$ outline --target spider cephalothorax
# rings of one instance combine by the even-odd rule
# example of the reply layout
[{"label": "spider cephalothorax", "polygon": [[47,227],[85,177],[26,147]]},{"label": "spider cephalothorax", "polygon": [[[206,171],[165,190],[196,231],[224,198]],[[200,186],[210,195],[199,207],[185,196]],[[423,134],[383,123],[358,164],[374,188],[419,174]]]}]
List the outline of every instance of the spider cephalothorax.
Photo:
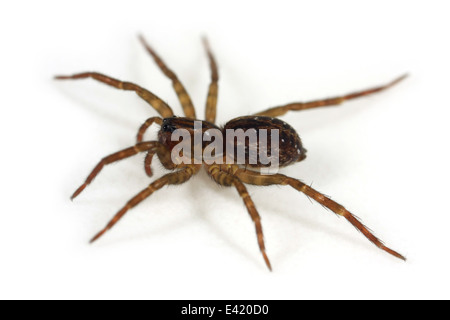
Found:
[{"label": "spider cephalothorax", "polygon": [[[185,183],[203,167],[209,175],[219,185],[235,187],[242,198],[255,225],[259,248],[269,269],[271,265],[266,253],[260,216],[244,184],[261,185],[288,185],[306,195],[337,214],[345,218],[376,246],[398,258],[405,260],[403,256],[386,246],[376,237],[352,214],[342,206],[298,179],[279,174],[264,174],[263,170],[274,162],[264,162],[263,154],[267,159],[275,160],[277,167],[283,167],[305,159],[306,152],[296,131],[288,124],[276,118],[288,112],[336,105],[348,100],[364,96],[384,90],[404,79],[405,75],[385,85],[336,97],[302,103],[298,102],[271,108],[251,116],[239,117],[228,122],[221,128],[215,125],[218,88],[218,73],[215,59],[205,39],[204,43],[211,67],[211,80],[207,98],[205,120],[198,120],[191,100],[184,87],[172,70],[171,71],[141,36],[140,40],[165,75],[170,78],[184,111],[185,117],[176,117],[169,105],[149,91],[133,83],[120,81],[105,75],[94,72],[81,73],[70,76],[57,76],[56,79],[76,79],[91,78],[119,89],[133,91],[152,106],[162,116],[148,118],[140,128],[137,135],[137,143],[133,146],[112,154],[102,159],[79,188],[72,194],[72,199],[79,195],[84,189],[92,181],[105,165],[124,159],[142,152],[146,153],[145,168],[147,175],[152,176],[151,163],[155,154],[165,168],[172,171],[156,180],[131,199],[91,241],[95,241],[115,224],[126,212],[156,191],[167,185]],[[160,125],[158,140],[143,141],[144,132],[153,124]],[[184,147],[180,148],[179,138],[184,135],[190,139]],[[253,141],[251,135],[236,135],[245,131],[256,134]],[[242,159],[233,157],[241,151]],[[228,132],[237,134],[228,138]],[[261,142],[261,137],[265,137],[265,143]],[[214,142],[216,148],[210,151]]]}]

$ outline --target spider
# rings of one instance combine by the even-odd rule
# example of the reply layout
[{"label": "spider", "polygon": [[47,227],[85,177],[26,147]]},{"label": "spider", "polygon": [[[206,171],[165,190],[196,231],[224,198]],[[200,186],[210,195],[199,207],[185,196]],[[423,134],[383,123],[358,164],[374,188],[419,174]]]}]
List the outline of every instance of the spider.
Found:
[{"label": "spider", "polygon": [[[227,129],[278,129],[283,142],[279,146],[279,166],[284,167],[303,160],[306,156],[306,152],[297,133],[291,126],[277,118],[289,112],[338,105],[345,101],[365,96],[388,89],[405,78],[406,74],[384,85],[343,95],[325,99],[306,102],[296,102],[270,108],[250,116],[236,118],[226,123],[221,129],[215,124],[219,77],[217,63],[206,38],[202,39],[209,62],[211,77],[206,103],[205,120],[198,120],[192,101],[185,88],[176,75],[166,64],[141,35],[139,40],[161,70],[171,81],[184,112],[185,117],[176,117],[171,107],[156,95],[134,83],[121,81],[97,72],[87,72],[66,76],[55,76],[58,80],[91,78],[118,89],[133,91],[159,113],[160,117],[150,117],[139,128],[135,145],[104,157],[91,172],[84,182],[71,196],[72,201],[94,180],[104,166],[140,153],[146,153],[144,164],[146,174],[151,177],[152,173],[151,165],[154,155],[157,155],[163,166],[172,171],[155,180],[126,203],[100,232],[91,239],[91,244],[109,230],[131,209],[160,189],[167,185],[183,184],[196,174],[203,168],[214,182],[222,186],[234,187],[240,195],[255,226],[258,245],[266,265],[272,271],[271,263],[266,253],[261,218],[246,188],[246,184],[263,186],[276,185],[289,186],[311,198],[336,214],[345,218],[370,241],[384,251],[402,260],[406,260],[404,256],[386,246],[355,216],[344,207],[300,180],[281,174],[262,174],[261,169],[265,166],[260,162],[250,164],[247,153],[244,164],[233,163],[219,164],[206,162],[204,158],[200,158],[200,163],[182,163],[174,161],[171,155],[174,145],[172,134],[177,129],[186,129],[193,136],[195,121],[201,121],[202,127],[208,129],[216,129],[223,133]],[[159,125],[158,140],[150,141],[143,141],[144,132],[153,124]]]}]

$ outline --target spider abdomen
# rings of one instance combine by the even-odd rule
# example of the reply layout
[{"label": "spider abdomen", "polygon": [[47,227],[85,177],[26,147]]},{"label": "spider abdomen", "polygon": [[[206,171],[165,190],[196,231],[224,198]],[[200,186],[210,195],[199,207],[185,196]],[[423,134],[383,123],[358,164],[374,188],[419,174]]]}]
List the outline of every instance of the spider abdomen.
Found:
[{"label": "spider abdomen", "polygon": [[[276,118],[261,116],[245,116],[233,119],[225,124],[223,131],[226,138],[227,156],[230,156],[230,149],[234,151],[234,157],[239,158],[239,154],[240,150],[244,149],[245,161],[245,165],[256,168],[273,166],[273,160],[278,161],[278,166],[283,167],[302,160],[306,157],[306,149],[304,149],[300,138],[295,129],[285,122]],[[263,157],[276,157],[268,161]],[[256,139],[251,139],[256,134]],[[234,137],[231,135],[234,131]]]}]

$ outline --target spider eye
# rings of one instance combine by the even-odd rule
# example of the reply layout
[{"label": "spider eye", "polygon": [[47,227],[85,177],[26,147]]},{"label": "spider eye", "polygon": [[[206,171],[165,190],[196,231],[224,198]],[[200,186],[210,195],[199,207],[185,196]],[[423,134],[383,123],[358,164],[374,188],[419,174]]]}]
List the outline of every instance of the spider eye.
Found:
[{"label": "spider eye", "polygon": [[162,130],[166,132],[171,132],[171,133],[175,131],[176,128],[172,125],[168,124],[164,124],[162,127]]}]

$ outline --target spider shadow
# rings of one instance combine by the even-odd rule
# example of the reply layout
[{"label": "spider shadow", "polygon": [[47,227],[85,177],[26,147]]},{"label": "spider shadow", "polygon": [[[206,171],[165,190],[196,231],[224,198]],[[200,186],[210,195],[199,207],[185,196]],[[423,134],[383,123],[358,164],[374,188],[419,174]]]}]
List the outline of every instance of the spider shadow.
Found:
[{"label": "spider shadow", "polygon": [[[215,214],[218,208],[215,204],[217,204],[219,199],[215,198],[214,201],[214,206],[211,206],[212,202],[210,201],[197,201],[195,204],[195,213],[198,219],[199,219],[207,225],[212,234],[222,241],[235,252],[239,253],[243,257],[252,261],[257,265],[260,264],[260,268],[265,268],[265,265],[260,263],[259,250],[255,252],[251,248],[247,248],[233,238],[230,234],[225,231],[226,229],[224,225],[217,224],[214,219],[210,218],[212,213]],[[225,206],[227,202],[235,202],[241,199],[234,188],[221,186],[214,182],[203,169],[197,175],[196,183],[201,183],[203,188],[210,187],[214,193],[219,195],[224,200],[219,202]],[[249,218],[244,204],[242,204],[242,222],[248,224],[250,232],[254,232],[253,222]],[[195,199],[202,195],[201,187],[197,188],[193,187],[188,189],[191,195],[190,198]],[[256,233],[255,235],[255,245],[256,243]]]},{"label": "spider shadow", "polygon": [[[103,237],[94,244],[104,245],[108,246],[132,240],[145,239],[149,240],[156,239],[160,236],[169,234],[175,230],[185,228],[197,221],[191,217],[180,214],[175,217],[165,214],[172,211],[168,207],[167,199],[172,199],[175,188],[187,186],[183,186],[170,186],[158,190],[142,203],[130,210],[124,217],[132,217],[129,227],[121,228],[123,230],[133,230],[120,232],[115,228],[104,235],[108,237],[107,241],[102,241]],[[150,178],[143,173],[143,159],[139,159],[129,160],[128,166],[125,162],[120,170],[113,179],[121,181],[126,180],[125,184],[120,183],[120,189],[109,191],[107,195],[99,191],[106,187],[110,187],[110,182],[102,179],[101,185],[96,184],[93,197],[83,201],[84,207],[90,203],[96,207],[95,220],[103,223],[91,222],[90,225],[97,225],[97,227],[93,226],[91,231],[92,235],[99,231],[97,228],[102,227],[105,221],[110,221],[114,214],[120,208],[130,199],[147,186],[168,172],[160,163],[153,163],[152,167],[154,175]],[[115,175],[111,171],[109,175]],[[88,215],[92,217],[92,212]],[[134,214],[130,215],[132,210]]]},{"label": "spider shadow", "polygon": [[[102,121],[130,131],[136,130],[136,122],[129,117],[123,105],[136,104],[140,104],[145,105],[130,93],[115,89],[110,89],[104,85],[88,79],[89,80],[55,80],[55,84],[58,88],[58,91],[74,103],[73,105],[85,110],[92,114]],[[138,107],[135,112],[138,113]]]},{"label": "spider shadow", "polygon": [[[263,220],[263,228],[265,231],[266,246],[268,241],[267,234],[271,233],[264,224],[264,220],[271,220],[272,224],[276,220],[286,222],[291,226],[296,226],[295,230],[306,229],[310,232],[320,232],[342,240],[353,245],[364,246],[364,241],[360,241],[357,235],[348,234],[343,231],[339,231],[339,227],[333,227],[325,225],[310,218],[302,217],[299,211],[308,210],[310,202],[306,201],[307,197],[301,197],[302,194],[295,190],[290,190],[289,187],[277,186],[269,186],[270,190],[265,189],[261,186],[248,186],[248,189]],[[195,206],[195,210],[197,217],[207,224],[213,234],[245,259],[250,260],[265,270],[265,266],[257,246],[256,235],[254,231],[253,222],[249,219],[247,209],[242,202],[242,223],[247,224],[248,230],[255,238],[255,245],[251,247],[245,246],[228,232],[223,225],[219,225],[215,220],[210,218],[211,211],[218,206],[211,207],[209,202],[198,201]],[[304,235],[300,240],[298,231],[291,235],[299,241],[294,241],[284,234],[282,240],[274,238],[270,238],[270,243],[278,242],[274,247],[286,249],[271,252],[267,252],[273,265],[280,264],[289,259],[297,252],[301,251],[301,243],[307,242],[309,238]],[[240,201],[240,198],[236,191],[233,187],[225,187],[218,185],[208,177],[206,173],[201,174],[199,172],[198,183],[209,183],[215,186],[213,191],[220,195],[221,200],[215,197],[214,204],[220,204],[226,207],[226,203]],[[192,199],[198,198],[201,194],[201,187],[198,188],[194,187],[188,189]],[[277,197],[277,201],[273,201],[273,196],[274,192],[279,192],[281,196]],[[324,209],[325,213],[335,216],[330,210]],[[285,203],[290,205],[280,206],[279,203]],[[300,208],[295,210],[289,209],[293,207]],[[267,191],[270,195],[264,195]],[[341,218],[337,221],[343,221]]]},{"label": "spider shadow", "polygon": [[[357,232],[349,233],[339,227],[338,223],[333,223],[333,225],[329,225],[319,222],[313,217],[309,217],[301,216],[302,212],[313,210],[329,216],[340,224],[351,226],[344,218],[339,217],[329,209],[321,207],[319,204],[309,200],[306,196],[295,190],[289,190],[289,187],[276,186],[272,186],[273,190],[261,190],[257,197],[255,195],[255,201],[264,211],[260,210],[260,214],[274,219],[281,220],[284,225],[285,220],[291,228],[286,235],[286,230],[282,233],[283,242],[276,247],[283,249],[273,252],[272,256],[280,263],[291,258],[297,252],[301,251],[301,243],[310,242],[312,238],[307,234],[324,234],[335,239],[340,239],[353,246],[368,247],[372,245],[359,236]],[[277,192],[281,193],[276,202],[269,199],[271,197],[263,194],[267,192],[273,193]],[[299,234],[297,231],[303,229],[307,232]],[[279,203],[285,203],[290,205],[280,206]],[[281,241],[278,239],[273,239],[270,241]],[[319,206],[318,210],[314,209]],[[293,243],[292,238],[296,241]]]}]

